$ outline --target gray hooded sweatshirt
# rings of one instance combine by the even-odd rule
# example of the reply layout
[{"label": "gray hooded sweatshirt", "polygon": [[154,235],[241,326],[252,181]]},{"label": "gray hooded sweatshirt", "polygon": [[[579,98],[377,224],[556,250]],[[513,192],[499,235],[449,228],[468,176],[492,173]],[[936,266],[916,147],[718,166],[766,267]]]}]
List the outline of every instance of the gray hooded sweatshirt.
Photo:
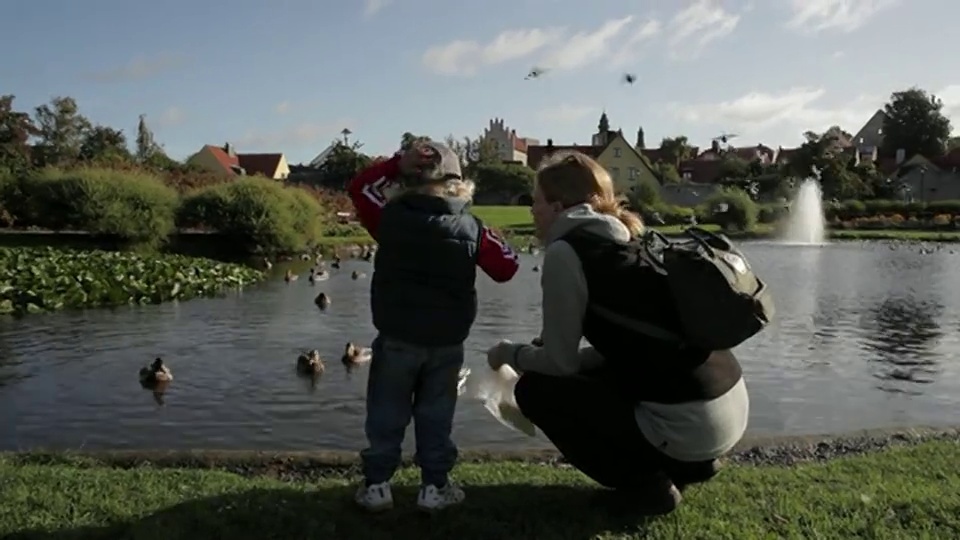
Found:
[{"label": "gray hooded sweatshirt", "polygon": [[[601,366],[605,359],[591,347],[581,347],[583,321],[588,301],[588,288],[579,258],[573,248],[567,243],[558,239],[575,229],[580,229],[621,241],[630,240],[630,232],[616,217],[595,212],[587,203],[569,208],[559,215],[548,233],[541,276],[543,321],[541,337],[545,346],[516,345],[515,354],[509,354],[511,366],[520,371],[529,371],[556,376],[568,376]],[[742,437],[747,427],[749,400],[745,384],[742,379],[725,394],[712,400],[673,404],[638,402],[635,411],[637,424],[648,441],[672,458],[683,461],[703,461],[717,458],[729,451]],[[728,350],[713,354],[731,354]],[[643,351],[637,351],[637,355],[643,357]]]}]

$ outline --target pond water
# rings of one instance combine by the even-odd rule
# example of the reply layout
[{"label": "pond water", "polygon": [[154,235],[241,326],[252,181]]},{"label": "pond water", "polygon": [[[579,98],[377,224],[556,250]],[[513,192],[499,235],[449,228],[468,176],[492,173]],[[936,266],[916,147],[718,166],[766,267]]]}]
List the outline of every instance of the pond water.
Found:
[{"label": "pond water", "polygon": [[[300,450],[319,449],[358,449],[363,443],[365,368],[349,374],[338,361],[347,340],[368,344],[374,335],[368,311],[369,280],[351,280],[352,269],[370,271],[370,263],[349,261],[329,280],[313,286],[304,279],[288,284],[279,278],[230,297],[156,306],[52,314],[0,321],[0,449],[189,448]],[[821,247],[796,247],[757,242],[741,245],[756,269],[774,290],[778,313],[774,325],[738,349],[752,399],[750,434],[763,435],[839,432],[862,428],[955,423],[960,412],[960,257],[951,246],[927,248],[917,244],[839,243]],[[480,315],[468,344],[468,365],[482,370],[485,349],[501,337],[525,342],[538,333],[539,275],[530,271],[535,261],[526,255],[520,275],[510,284],[500,285],[479,277]],[[478,402],[462,400],[454,434],[461,447],[512,448],[549,446],[543,438],[532,439],[499,425]],[[176,376],[161,405],[137,383],[137,370],[158,355],[165,358]],[[314,388],[294,374],[295,357],[302,348],[318,348],[328,360],[328,370]],[[334,304],[324,313],[312,304],[318,291],[328,292]]]}]

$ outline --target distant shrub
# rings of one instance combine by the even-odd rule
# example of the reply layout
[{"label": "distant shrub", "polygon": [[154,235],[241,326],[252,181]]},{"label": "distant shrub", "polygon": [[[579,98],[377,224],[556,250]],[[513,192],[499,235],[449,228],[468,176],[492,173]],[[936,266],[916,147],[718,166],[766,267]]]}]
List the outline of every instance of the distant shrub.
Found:
[{"label": "distant shrub", "polygon": [[23,197],[17,203],[20,211],[32,225],[53,230],[78,230],[140,244],[161,245],[175,229],[175,213],[179,202],[176,191],[167,186],[156,176],[142,172],[92,168],[83,168],[65,171],[54,167],[35,171],[21,179],[12,197]]},{"label": "distant shrub", "polygon": [[746,192],[736,188],[727,188],[712,195],[704,204],[702,208],[702,213],[709,221],[717,224],[726,229],[738,229],[744,231],[752,230],[758,222],[759,210],[757,205]]},{"label": "distant shrub", "polygon": [[325,208],[311,194],[297,187],[286,187],[281,182],[261,177],[244,177],[228,183],[211,185],[194,191],[186,195],[177,216],[177,223],[182,228],[203,228],[219,232],[251,253],[291,253],[301,251],[318,242],[321,236]]}]

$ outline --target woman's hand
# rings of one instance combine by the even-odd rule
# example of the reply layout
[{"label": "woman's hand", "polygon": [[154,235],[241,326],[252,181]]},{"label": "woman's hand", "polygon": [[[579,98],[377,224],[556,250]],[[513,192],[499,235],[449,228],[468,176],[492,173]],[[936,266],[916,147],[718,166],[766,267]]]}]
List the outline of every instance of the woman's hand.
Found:
[{"label": "woman's hand", "polygon": [[487,351],[488,364],[492,370],[499,370],[505,364],[512,364],[513,357],[518,346],[507,340],[502,340]]}]

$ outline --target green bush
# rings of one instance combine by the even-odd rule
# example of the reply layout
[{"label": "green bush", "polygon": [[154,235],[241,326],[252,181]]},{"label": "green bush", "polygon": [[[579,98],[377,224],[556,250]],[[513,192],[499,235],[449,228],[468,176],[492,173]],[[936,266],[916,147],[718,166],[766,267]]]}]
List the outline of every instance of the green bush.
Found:
[{"label": "green bush", "polygon": [[784,218],[788,213],[788,209],[784,204],[778,203],[771,203],[767,204],[761,205],[758,208],[758,219],[759,223],[768,224],[775,223]]},{"label": "green bush", "polygon": [[[736,188],[727,188],[712,195],[704,204],[701,209],[701,215],[709,222],[719,225],[725,229],[736,229],[747,231],[755,227],[758,221],[759,209],[757,205],[746,192]],[[726,211],[722,212],[717,211],[723,204],[727,205]]]},{"label": "green bush", "polygon": [[190,193],[184,199],[177,217],[177,223],[182,228],[204,228],[222,233],[251,253],[292,253],[304,250],[310,245],[316,243],[321,238],[324,209],[310,193],[295,187],[286,187],[278,181],[260,177],[246,177],[232,182],[204,187]]},{"label": "green bush", "polygon": [[31,225],[54,230],[76,230],[115,238],[128,242],[146,245],[161,245],[175,229],[174,217],[179,202],[177,193],[159,178],[145,173],[92,168],[84,168],[67,171],[54,168],[44,168],[26,176],[15,186],[7,186],[12,201],[20,207],[15,210]]}]

